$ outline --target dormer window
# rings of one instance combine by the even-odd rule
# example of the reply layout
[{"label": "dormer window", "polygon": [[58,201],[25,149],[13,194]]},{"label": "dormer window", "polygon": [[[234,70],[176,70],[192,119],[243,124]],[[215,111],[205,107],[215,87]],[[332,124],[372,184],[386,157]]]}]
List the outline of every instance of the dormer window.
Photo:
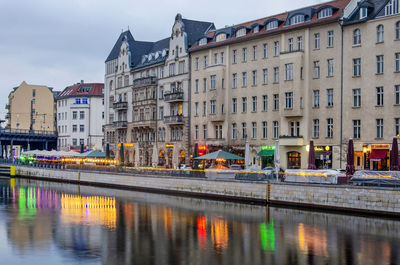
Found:
[{"label": "dormer window", "polygon": [[325,8],[321,10],[318,13],[318,19],[319,19],[332,16],[333,12],[332,8]]},{"label": "dormer window", "polygon": [[200,46],[207,44],[207,38],[202,38],[201,40],[200,38],[199,45]]},{"label": "dormer window", "polygon": [[243,28],[239,29],[236,33],[236,37],[239,37],[247,35],[246,34],[246,28]]},{"label": "dormer window", "polygon": [[259,27],[260,29],[259,25],[255,26],[253,29],[253,33],[258,33],[259,31]]},{"label": "dormer window", "polygon": [[220,34],[216,36],[216,42],[218,42],[226,40],[226,34]]},{"label": "dormer window", "polygon": [[305,16],[300,14],[301,15],[296,15],[290,18],[290,25],[294,25],[296,24],[303,23],[305,20]]},{"label": "dormer window", "polygon": [[272,21],[266,24],[266,30],[271,30],[277,28],[278,28],[278,21],[274,20],[275,21]]},{"label": "dormer window", "polygon": [[360,19],[362,19],[368,16],[368,9],[365,7],[364,7],[360,9]]}]

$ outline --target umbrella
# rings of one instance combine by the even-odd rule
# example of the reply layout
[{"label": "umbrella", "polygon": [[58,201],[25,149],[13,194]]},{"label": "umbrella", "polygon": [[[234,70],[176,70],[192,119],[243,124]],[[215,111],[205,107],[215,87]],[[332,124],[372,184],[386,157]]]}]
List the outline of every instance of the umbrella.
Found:
[{"label": "umbrella", "polygon": [[314,145],[313,140],[310,141],[309,152],[308,165],[308,169],[316,169],[315,160]]},{"label": "umbrella", "polygon": [[98,150],[93,150],[85,153],[79,154],[78,153],[77,157],[81,157],[96,158],[105,158],[106,156],[106,154],[105,153]]},{"label": "umbrella", "polygon": [[121,145],[120,148],[120,161],[122,165],[124,162],[124,148],[123,143],[119,144]]},{"label": "umbrella", "polygon": [[350,138],[349,140],[347,154],[347,159],[346,174],[347,176],[351,176],[353,175],[355,171],[354,164],[354,149],[353,140]]},{"label": "umbrella", "polygon": [[250,149],[249,142],[250,141],[246,140],[245,147],[245,167],[247,170],[250,164]]},{"label": "umbrella", "polygon": [[243,157],[220,150],[218,151],[204,155],[199,157],[195,157],[194,159],[199,160],[213,160],[217,159],[236,160],[244,160],[244,158]]},{"label": "umbrella", "polygon": [[[193,158],[195,158],[199,156],[198,148],[198,144],[196,143],[195,142],[193,154]],[[193,169],[198,169],[198,162],[197,160],[193,160]]]},{"label": "umbrella", "polygon": [[280,141],[276,140],[275,147],[274,159],[275,167],[275,171],[277,175],[276,174],[277,181],[278,179],[280,167],[280,151],[279,142]]},{"label": "umbrella", "polygon": [[390,170],[393,171],[399,171],[399,155],[398,144],[397,137],[394,137],[393,140],[391,152],[390,163]]},{"label": "umbrella", "polygon": [[106,158],[110,158],[110,154],[109,143],[107,143],[106,146]]}]

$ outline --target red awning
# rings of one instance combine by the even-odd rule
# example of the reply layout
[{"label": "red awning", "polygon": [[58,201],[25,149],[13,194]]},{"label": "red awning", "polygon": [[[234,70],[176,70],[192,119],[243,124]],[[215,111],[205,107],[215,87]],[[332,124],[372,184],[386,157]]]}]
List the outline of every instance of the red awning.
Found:
[{"label": "red awning", "polygon": [[372,149],[370,154],[369,159],[373,161],[380,161],[386,157],[388,150],[386,149]]}]

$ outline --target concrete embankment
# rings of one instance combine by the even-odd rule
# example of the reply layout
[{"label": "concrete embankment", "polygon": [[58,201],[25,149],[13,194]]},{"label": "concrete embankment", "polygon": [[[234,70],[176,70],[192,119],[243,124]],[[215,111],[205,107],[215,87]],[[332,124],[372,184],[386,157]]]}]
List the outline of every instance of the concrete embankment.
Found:
[{"label": "concrete embankment", "polygon": [[400,216],[400,194],[399,189],[371,187],[358,187],[335,185],[314,185],[278,183],[270,184],[263,182],[257,182],[213,180],[194,178],[172,177],[137,175],[128,175],[106,172],[108,173],[82,171],[62,170],[37,168],[22,166],[16,166],[16,176],[28,178],[75,183],[98,186],[150,191],[181,195],[187,195],[220,199],[236,200],[246,202],[266,203],[325,209],[381,215],[393,215]]}]

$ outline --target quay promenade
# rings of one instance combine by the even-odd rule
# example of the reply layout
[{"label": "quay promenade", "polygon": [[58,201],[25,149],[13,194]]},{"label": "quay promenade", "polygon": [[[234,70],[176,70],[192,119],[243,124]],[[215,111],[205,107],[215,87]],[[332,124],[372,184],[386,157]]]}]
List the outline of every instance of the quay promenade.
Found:
[{"label": "quay promenade", "polygon": [[80,170],[66,170],[30,167],[17,165],[15,169],[15,178],[28,178],[52,181],[74,183],[78,184],[136,190],[165,193],[179,195],[192,196],[215,199],[241,201],[239,202],[279,205],[341,211],[351,213],[364,213],[374,215],[400,216],[400,193],[398,188],[367,187],[358,187],[347,185],[296,184],[292,183],[269,183],[265,181],[254,182],[250,181],[224,180],[212,180],[207,178],[176,176],[154,175],[134,174]]}]

